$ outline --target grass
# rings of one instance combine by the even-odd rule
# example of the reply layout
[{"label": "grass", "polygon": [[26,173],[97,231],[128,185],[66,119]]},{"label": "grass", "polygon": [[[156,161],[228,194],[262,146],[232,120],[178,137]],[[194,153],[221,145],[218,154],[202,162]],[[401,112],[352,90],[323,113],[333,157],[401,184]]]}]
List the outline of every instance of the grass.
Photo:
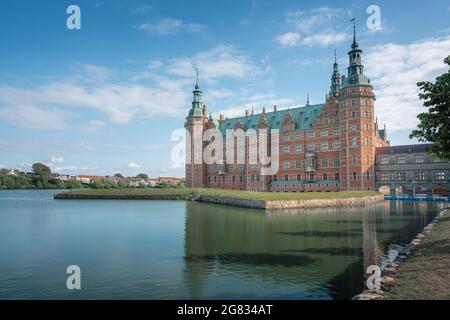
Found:
[{"label": "grass", "polygon": [[125,188],[123,189],[91,189],[71,191],[57,195],[56,198],[80,198],[84,197],[89,198],[104,198],[114,199],[112,198],[123,199],[127,198],[134,199],[151,199],[172,198],[183,199],[199,195],[252,200],[298,200],[321,199],[328,199],[356,197],[371,196],[380,194],[376,192],[364,191],[323,192],[290,193],[280,192],[282,193],[269,192],[258,192],[234,190],[212,189],[199,189],[177,188]]},{"label": "grass", "polygon": [[426,237],[424,241],[408,259],[402,263],[397,276],[395,280],[395,284],[392,290],[386,297],[386,299],[399,300],[450,300],[450,212],[448,212],[441,218],[440,223],[434,226],[430,234]]}]

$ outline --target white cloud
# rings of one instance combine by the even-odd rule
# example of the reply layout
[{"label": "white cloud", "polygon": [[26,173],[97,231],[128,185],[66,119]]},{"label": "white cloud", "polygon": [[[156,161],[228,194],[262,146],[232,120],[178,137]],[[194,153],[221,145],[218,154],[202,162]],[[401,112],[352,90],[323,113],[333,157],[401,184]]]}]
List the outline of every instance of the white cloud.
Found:
[{"label": "white cloud", "polygon": [[237,78],[252,77],[261,74],[261,70],[251,60],[249,56],[237,50],[231,46],[220,45],[208,51],[199,53],[193,57],[176,59],[172,60],[167,68],[167,73],[174,75],[192,79],[194,74],[193,66],[198,64],[201,80],[212,81],[224,77]]},{"label": "white cloud", "polygon": [[377,97],[376,106],[379,122],[387,124],[389,131],[415,128],[418,123],[417,114],[426,111],[421,100],[419,100],[417,82],[424,81],[434,81],[437,76],[447,71],[448,67],[442,60],[450,53],[450,37],[438,39],[428,39],[405,45],[391,43],[377,46],[369,49],[365,57],[366,73],[371,80]]},{"label": "white cloud", "polygon": [[53,163],[63,163],[64,161],[64,157],[60,156],[59,157],[57,156],[51,156],[50,158],[50,162]]},{"label": "white cloud", "polygon": [[302,43],[303,44],[307,46],[311,46],[318,45],[322,47],[326,47],[335,44],[345,41],[351,38],[352,37],[348,34],[343,33],[339,32],[334,32],[330,30],[326,32],[320,33],[307,36],[303,38]]},{"label": "white cloud", "polygon": [[128,168],[133,169],[140,169],[141,167],[140,165],[134,162],[132,162],[128,164]]},{"label": "white cloud", "polygon": [[[234,92],[225,87],[222,80],[228,78],[246,82],[246,86],[251,86],[251,80],[257,80],[260,85],[261,75],[270,75],[264,66],[267,62],[255,64],[249,55],[230,46],[220,45],[208,51],[204,51],[190,57],[164,60],[155,60],[150,62],[147,69],[138,73],[120,73],[101,66],[84,65],[78,73],[66,79],[51,80],[34,86],[22,86],[0,85],[0,121],[4,121],[20,127],[36,129],[66,129],[70,123],[78,118],[78,112],[83,109],[90,109],[105,115],[115,124],[126,124],[135,119],[154,117],[179,117],[185,115],[190,104],[195,73],[193,65],[198,64],[200,71],[200,83],[208,83],[208,92],[205,92],[205,102],[214,104],[221,99],[232,99]],[[105,119],[99,118],[77,125],[77,127],[86,130],[97,130],[105,126]],[[101,77],[103,81],[90,81],[94,77]]]},{"label": "white cloud", "polygon": [[287,46],[289,47],[296,46],[300,44],[301,35],[299,33],[295,32],[287,32],[287,33],[277,36],[276,40],[283,46]]},{"label": "white cloud", "polygon": [[196,23],[186,23],[181,20],[170,18],[165,18],[155,22],[148,22],[141,24],[137,26],[138,29],[152,35],[168,35],[175,34],[180,32],[197,33],[205,30],[206,26]]},{"label": "white cloud", "polygon": [[286,24],[290,30],[278,36],[274,39],[282,46],[291,47],[303,45],[306,46],[312,46],[317,45],[325,47],[339,43],[348,39],[350,37],[344,32],[337,32],[333,30],[336,30],[340,24],[338,24],[337,20],[342,19],[347,19],[350,14],[348,11],[341,9],[325,7],[319,7],[307,11],[301,10],[286,12]]}]

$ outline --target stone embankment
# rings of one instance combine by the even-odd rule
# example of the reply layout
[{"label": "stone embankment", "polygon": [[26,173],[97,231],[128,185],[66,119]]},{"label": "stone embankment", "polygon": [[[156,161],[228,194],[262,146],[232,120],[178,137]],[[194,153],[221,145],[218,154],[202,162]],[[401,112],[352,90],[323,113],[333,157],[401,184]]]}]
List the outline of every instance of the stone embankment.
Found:
[{"label": "stone embankment", "polygon": [[233,206],[250,208],[265,209],[271,210],[274,209],[298,209],[326,207],[338,207],[361,206],[384,201],[384,195],[374,195],[376,196],[344,198],[328,199],[318,199],[296,200],[254,200],[230,198],[207,196],[199,196],[196,201],[228,205]]},{"label": "stone embankment", "polygon": [[380,281],[380,290],[366,290],[359,294],[354,296],[351,300],[380,300],[385,299],[387,294],[391,291],[395,284],[396,278],[399,272],[400,266],[405,263],[409,256],[414,253],[417,246],[419,246],[430,233],[434,226],[439,223],[443,215],[447,212],[448,208],[443,210],[407,245],[392,262],[387,264],[382,270]]}]

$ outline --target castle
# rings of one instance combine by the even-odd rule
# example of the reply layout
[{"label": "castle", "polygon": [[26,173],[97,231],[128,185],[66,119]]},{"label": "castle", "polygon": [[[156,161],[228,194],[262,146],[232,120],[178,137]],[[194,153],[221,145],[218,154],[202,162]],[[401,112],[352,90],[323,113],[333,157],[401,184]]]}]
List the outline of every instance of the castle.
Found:
[{"label": "castle", "polygon": [[[381,130],[375,117],[375,95],[370,81],[364,73],[364,67],[362,63],[362,51],[357,43],[354,26],[352,47],[348,53],[349,61],[346,75],[340,75],[336,58],[333,67],[330,90],[325,103],[312,105],[307,101],[305,106],[278,111],[276,106],[270,111],[263,108],[261,114],[255,114],[246,110],[244,116],[230,119],[220,115],[219,121],[212,119],[202,101],[202,92],[197,81],[193,94],[192,106],[186,119],[185,127],[191,138],[186,142],[186,187],[233,189],[238,190],[295,192],[310,191],[371,190],[378,190],[383,187],[397,188],[397,180],[381,183],[384,172],[376,172],[377,150],[385,150],[390,146],[385,125]],[[258,132],[263,129],[279,129],[279,168],[277,173],[272,175],[261,175],[261,166],[249,163],[249,152],[245,151],[245,164],[236,164],[228,159],[210,165],[199,159],[194,153],[194,140],[201,141],[200,145],[202,152],[208,145],[202,137],[203,132],[212,127],[224,135],[231,130],[247,130],[252,129]],[[444,184],[448,185],[448,162],[444,162]]]}]

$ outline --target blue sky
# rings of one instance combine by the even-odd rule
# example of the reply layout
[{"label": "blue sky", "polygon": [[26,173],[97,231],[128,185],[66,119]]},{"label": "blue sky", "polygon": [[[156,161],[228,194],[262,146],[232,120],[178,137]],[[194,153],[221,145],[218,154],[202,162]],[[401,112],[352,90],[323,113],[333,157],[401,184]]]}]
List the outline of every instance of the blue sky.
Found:
[{"label": "blue sky", "polygon": [[[329,88],[334,49],[336,49],[341,73],[346,73],[348,51],[351,41],[351,17],[356,16],[358,41],[364,51],[363,63],[377,95],[376,110],[380,124],[386,123],[392,145],[411,143],[407,135],[417,125],[416,114],[422,110],[415,83],[422,80],[432,80],[447,69],[441,60],[450,53],[450,1],[224,1],[49,1],[16,1],[2,1],[0,37],[3,45],[0,51],[0,166],[27,170],[32,163],[39,161],[49,164],[53,170],[71,174],[112,174],[118,171],[129,176],[144,171],[152,176],[167,175],[183,176],[184,168],[171,161],[172,148],[178,142],[170,140],[174,130],[181,129],[190,104],[195,74],[192,66],[198,64],[204,101],[215,118],[220,113],[230,116],[244,114],[245,110],[254,107],[256,111],[275,104],[281,107],[304,105],[309,92],[311,103],[322,103]],[[66,26],[66,9],[71,3],[81,7],[81,30],[68,30]],[[381,29],[373,31],[366,26],[367,7],[373,3],[381,9]]]}]

